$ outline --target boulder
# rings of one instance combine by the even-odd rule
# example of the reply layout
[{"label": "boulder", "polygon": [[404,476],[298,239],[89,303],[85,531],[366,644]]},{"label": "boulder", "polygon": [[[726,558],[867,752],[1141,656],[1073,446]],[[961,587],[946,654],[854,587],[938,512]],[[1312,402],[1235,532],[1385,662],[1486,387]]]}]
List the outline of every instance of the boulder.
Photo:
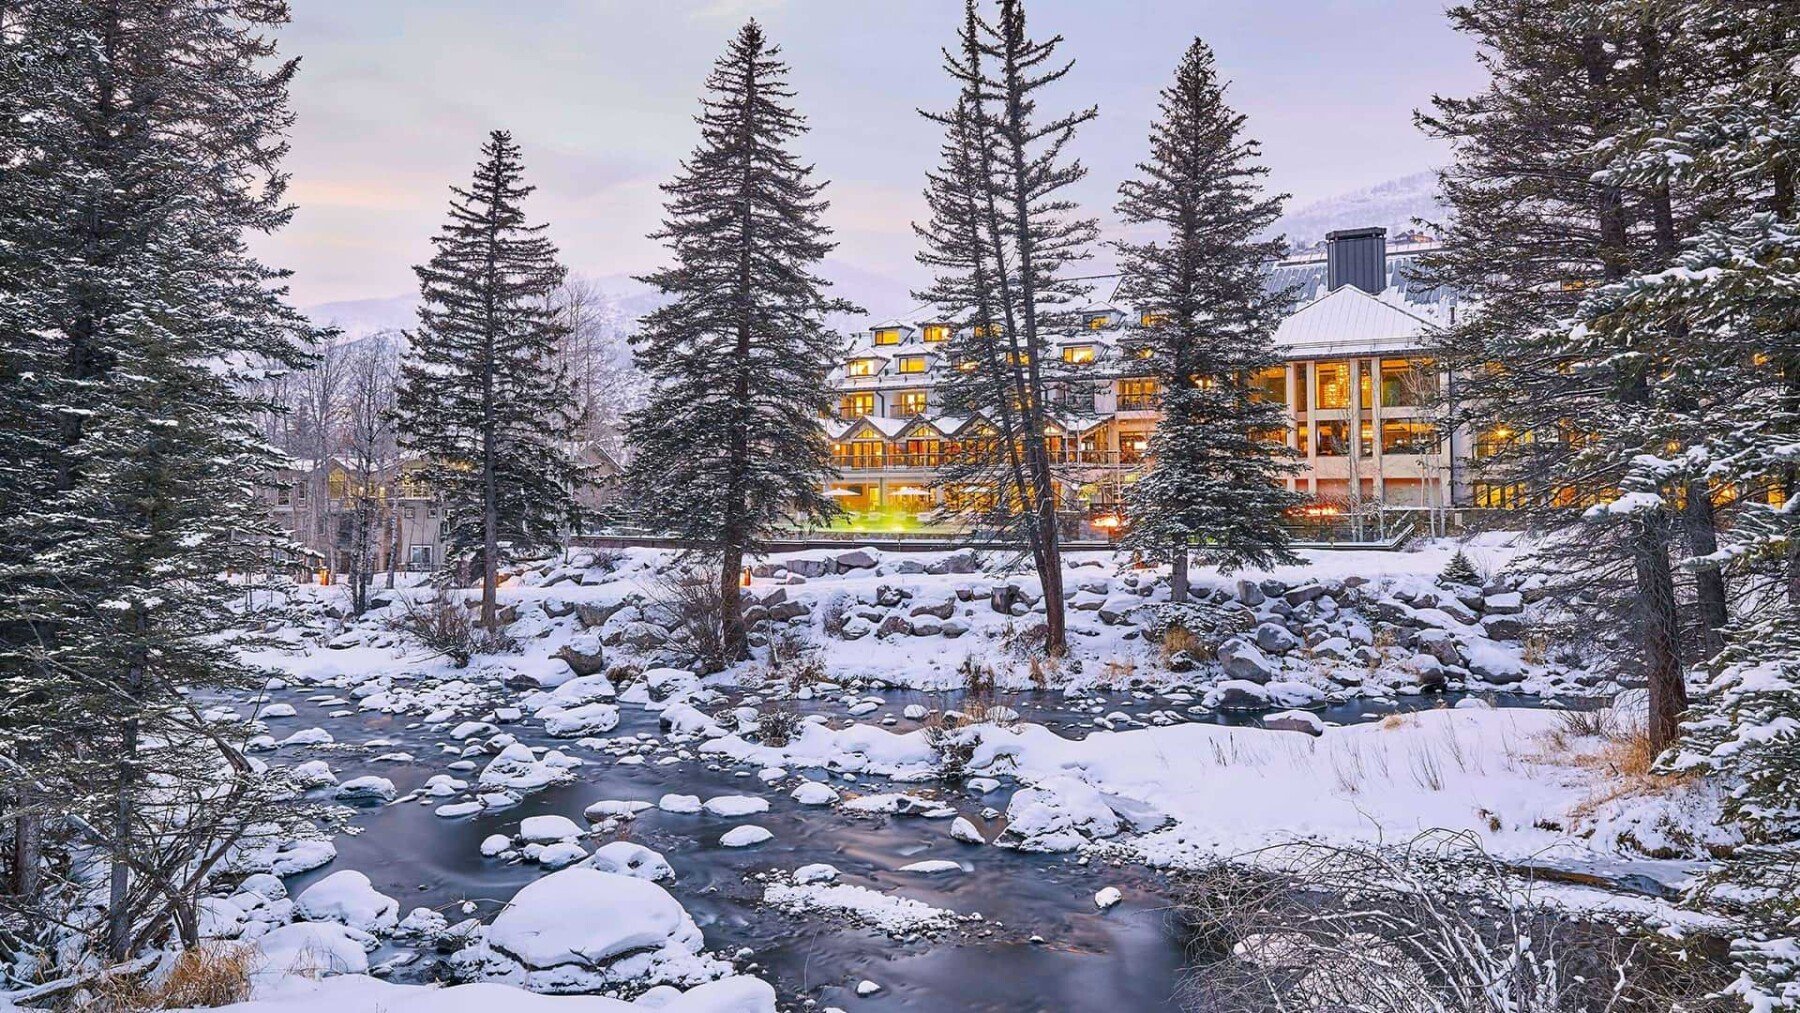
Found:
[{"label": "boulder", "polygon": [[1221,645],[1217,652],[1217,659],[1228,678],[1261,684],[1266,683],[1277,676],[1279,669],[1253,644],[1245,640],[1233,638]]},{"label": "boulder", "polygon": [[970,628],[966,623],[953,619],[943,623],[940,630],[941,635],[947,639],[956,639],[966,634]]},{"label": "boulder", "polygon": [[1253,581],[1241,578],[1236,581],[1236,595],[1239,601],[1246,606],[1253,607],[1263,604],[1266,598],[1260,587]]},{"label": "boulder", "polygon": [[975,573],[979,568],[979,560],[973,550],[963,549],[948,554],[925,566],[925,572],[934,575]]},{"label": "boulder", "polygon": [[1447,631],[1439,629],[1419,630],[1414,639],[1414,646],[1419,650],[1427,653],[1443,664],[1459,666],[1465,662],[1455,636]]},{"label": "boulder", "polygon": [[834,562],[840,572],[855,569],[867,569],[875,567],[878,561],[876,553],[869,549],[854,549],[840,554],[834,557]]},{"label": "boulder", "polygon": [[1265,728],[1272,730],[1299,732],[1315,736],[1323,735],[1325,728],[1324,722],[1316,715],[1308,711],[1292,710],[1268,715],[1261,720]]},{"label": "boulder", "polygon": [[556,651],[553,657],[563,660],[577,676],[591,676],[600,674],[605,670],[604,651],[598,636],[588,635],[571,639]]},{"label": "boulder", "polygon": [[1267,710],[1271,705],[1269,694],[1259,683],[1241,680],[1229,680],[1217,684],[1209,697],[1211,704],[1221,710],[1234,711],[1244,711]]},{"label": "boulder", "polygon": [[1297,587],[1287,591],[1283,595],[1284,600],[1291,606],[1297,607],[1305,603],[1314,601],[1327,594],[1326,589],[1323,585],[1314,583]]},{"label": "boulder", "polygon": [[807,557],[800,557],[787,561],[787,568],[791,573],[810,578],[814,578],[830,574],[835,571],[835,565],[832,560]]},{"label": "boulder", "polygon": [[1130,622],[1135,611],[1144,607],[1144,601],[1131,593],[1111,596],[1097,610],[1100,620],[1109,625],[1120,625]]},{"label": "boulder", "polygon": [[949,620],[955,615],[956,603],[953,599],[947,599],[936,603],[924,603],[915,605],[910,611],[910,617],[917,618],[923,616],[928,616],[941,620]]},{"label": "boulder", "polygon": [[1524,637],[1525,625],[1520,615],[1496,614],[1483,617],[1481,625],[1489,639],[1508,641],[1516,641]]}]

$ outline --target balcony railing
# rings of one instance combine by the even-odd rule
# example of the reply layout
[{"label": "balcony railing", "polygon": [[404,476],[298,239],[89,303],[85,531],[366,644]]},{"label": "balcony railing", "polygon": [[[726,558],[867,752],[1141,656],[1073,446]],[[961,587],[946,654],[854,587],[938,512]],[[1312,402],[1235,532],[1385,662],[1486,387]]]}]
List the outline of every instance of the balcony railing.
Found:
[{"label": "balcony railing", "polygon": [[1156,394],[1122,394],[1117,397],[1116,404],[1116,410],[1121,412],[1134,411],[1153,411],[1158,409],[1160,397]]},{"label": "balcony railing", "polygon": [[[833,464],[841,471],[871,471],[936,469],[956,462],[959,458],[955,455],[941,452],[912,454],[906,453],[889,454],[881,457],[862,457],[834,456]],[[1100,451],[1058,451],[1050,454],[1052,466],[1134,466],[1144,462],[1144,453],[1131,451],[1119,453]]]}]

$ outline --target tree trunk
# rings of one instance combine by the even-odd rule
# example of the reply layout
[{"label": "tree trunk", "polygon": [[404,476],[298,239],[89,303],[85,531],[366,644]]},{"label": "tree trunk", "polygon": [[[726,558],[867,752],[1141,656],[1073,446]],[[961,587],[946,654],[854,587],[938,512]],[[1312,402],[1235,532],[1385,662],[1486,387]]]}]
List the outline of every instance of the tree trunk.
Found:
[{"label": "tree trunk", "polygon": [[748,655],[748,632],[743,618],[741,578],[744,554],[740,546],[726,546],[722,559],[720,579],[722,641],[727,661],[742,660]]},{"label": "tree trunk", "polygon": [[[129,902],[131,875],[128,861],[133,840],[132,819],[134,806],[135,756],[138,746],[138,720],[130,716],[122,723],[114,809],[111,830],[111,857],[107,925],[107,954],[112,961],[121,962],[129,958],[132,939],[132,913]],[[133,686],[141,682],[141,673],[134,668],[132,679]]]},{"label": "tree trunk", "polygon": [[10,885],[15,895],[28,901],[36,896],[40,887],[40,819],[34,811],[35,801],[30,785],[21,781],[16,796],[18,811],[13,821],[14,847],[10,864]]},{"label": "tree trunk", "polygon": [[[1717,566],[1705,566],[1695,571],[1697,602],[1701,619],[1700,646],[1706,658],[1714,657],[1724,646],[1724,630],[1729,621],[1727,586],[1723,573]],[[1689,554],[1695,557],[1707,556],[1717,551],[1716,520],[1708,486],[1703,481],[1688,484],[1682,518]]]},{"label": "tree trunk", "polygon": [[1652,753],[1660,754],[1678,738],[1680,717],[1687,708],[1685,684],[1679,653],[1679,619],[1669,555],[1666,518],[1659,512],[1640,520],[1634,548],[1640,618],[1648,692],[1648,734]]},{"label": "tree trunk", "polygon": [[1171,591],[1170,600],[1175,603],[1184,603],[1188,600],[1189,588],[1189,552],[1184,539],[1174,547],[1171,558]]}]

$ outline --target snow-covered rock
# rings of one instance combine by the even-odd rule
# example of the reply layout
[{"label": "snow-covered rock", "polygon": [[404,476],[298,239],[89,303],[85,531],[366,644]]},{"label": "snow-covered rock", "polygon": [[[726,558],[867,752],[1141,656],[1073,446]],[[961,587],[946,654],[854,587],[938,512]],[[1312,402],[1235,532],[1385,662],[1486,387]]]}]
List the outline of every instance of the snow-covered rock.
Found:
[{"label": "snow-covered rock", "polygon": [[710,798],[702,805],[705,812],[714,816],[726,818],[733,818],[762,813],[768,811],[769,807],[767,800],[759,797],[739,795],[728,795]]},{"label": "snow-covered rock", "polygon": [[375,890],[366,874],[353,870],[340,870],[313,884],[300,894],[295,903],[296,914],[306,921],[332,921],[369,933],[390,933],[398,923],[399,904],[396,900]]},{"label": "snow-covered rock", "polygon": [[733,848],[747,847],[762,843],[773,838],[772,832],[760,826],[747,824],[731,829],[721,836],[719,843],[723,846]]},{"label": "snow-covered rock", "polygon": [[586,830],[565,816],[550,814],[527,817],[521,822],[519,836],[524,842],[545,844],[577,839],[585,835]]},{"label": "snow-covered rock", "polygon": [[602,871],[657,882],[674,879],[675,875],[673,868],[661,854],[647,847],[628,841],[613,841],[599,847],[585,862],[587,866]]},{"label": "snow-covered rock", "polygon": [[1089,839],[1109,837],[1119,832],[1123,823],[1098,790],[1072,776],[1053,776],[1015,793],[1007,809],[1008,824],[998,842],[1027,851],[1065,852],[1074,850]]}]

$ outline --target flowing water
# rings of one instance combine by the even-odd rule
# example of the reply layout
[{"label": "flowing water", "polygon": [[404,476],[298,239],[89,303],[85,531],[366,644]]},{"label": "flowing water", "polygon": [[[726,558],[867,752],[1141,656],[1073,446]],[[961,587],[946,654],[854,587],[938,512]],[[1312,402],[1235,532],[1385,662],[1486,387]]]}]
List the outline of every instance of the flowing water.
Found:
[{"label": "flowing water", "polygon": [[[1171,888],[1158,874],[1139,868],[963,844],[948,837],[948,820],[898,816],[854,817],[827,807],[802,807],[787,797],[793,779],[765,787],[750,768],[736,769],[693,758],[658,764],[672,749],[636,766],[544,735],[536,721],[503,728],[532,746],[554,746],[586,761],[573,780],[530,795],[517,807],[452,820],[433,815],[442,798],[359,810],[333,864],[288,881],[292,893],[338,869],[358,869],[406,910],[429,905],[458,922],[465,901],[489,919],[519,888],[543,874],[537,866],[482,857],[479,845],[489,834],[514,832],[523,817],[558,813],[582,823],[583,808],[600,799],[656,800],[667,791],[701,796],[741,794],[768,798],[771,811],[740,819],[647,810],[623,826],[623,836],[663,853],[677,873],[669,889],[702,927],[709,950],[727,955],[748,948],[744,962],[776,986],[785,1003],[808,999],[849,1010],[1142,1011],[1177,1009],[1171,998],[1183,964],[1183,948],[1170,920]],[[392,779],[403,798],[457,757],[441,750],[444,734],[417,726],[415,717],[365,712],[334,718],[326,713],[345,705],[306,702],[320,690],[296,687],[276,695],[299,710],[296,717],[275,722],[277,737],[314,724],[332,731],[339,747],[282,749],[283,760],[325,757],[341,780],[370,773]],[[891,892],[964,914],[979,912],[983,919],[930,940],[904,942],[821,915],[795,916],[761,905],[762,884],[746,876],[821,862],[840,868],[843,882]],[[1187,712],[1188,700],[1122,692],[1069,699],[1058,693],[1035,692],[1007,698],[1023,720],[1043,724],[1068,737],[1084,737],[1100,715],[1180,714],[1184,719],[1245,723],[1253,716]],[[992,835],[998,827],[978,817],[984,807],[1004,811],[1013,784],[976,798],[953,786],[893,785],[873,776],[850,781],[821,769],[807,775],[859,793],[890,790],[937,795]],[[954,707],[956,695],[880,691],[887,704],[860,720],[879,722],[891,715],[896,732],[918,726],[899,716],[907,703]],[[1389,705],[1348,704],[1320,712],[1329,723],[1349,724],[1398,710],[1444,705],[1443,698],[1411,697]],[[606,735],[660,734],[656,714],[623,704],[620,726]],[[775,838],[752,848],[719,846],[721,833],[744,822],[764,826]],[[965,872],[928,875],[898,872],[899,866],[928,858],[962,863]],[[425,980],[438,974],[433,953],[395,970],[396,979]],[[1107,885],[1122,889],[1125,901],[1099,912],[1091,898]],[[880,983],[883,991],[864,1000],[853,991],[863,978]],[[373,762],[375,754],[411,752],[414,762]],[[841,704],[814,700],[808,709],[842,716]],[[373,956],[377,962],[397,954],[391,948]],[[350,747],[379,738],[377,748]]]}]

